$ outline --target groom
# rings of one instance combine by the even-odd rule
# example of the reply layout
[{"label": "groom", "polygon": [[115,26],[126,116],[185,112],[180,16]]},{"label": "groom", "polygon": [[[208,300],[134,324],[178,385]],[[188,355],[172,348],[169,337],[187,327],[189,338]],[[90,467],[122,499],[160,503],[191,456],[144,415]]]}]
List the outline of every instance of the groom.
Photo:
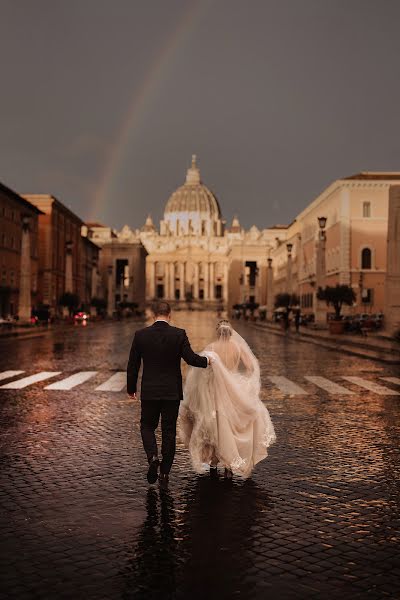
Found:
[{"label": "groom", "polygon": [[[131,398],[136,399],[138,374],[142,361],[143,367],[141,390],[141,436],[149,464],[147,479],[149,483],[155,483],[158,477],[161,487],[167,487],[169,474],[174,458],[176,447],[176,425],[180,402],[183,398],[182,379],[180,364],[182,357],[190,366],[206,368],[210,362],[207,357],[198,355],[193,352],[185,331],[170,325],[171,309],[167,302],[160,301],[155,304],[152,310],[154,315],[154,324],[136,332],[132,343],[127,370],[127,391]],[[162,459],[160,464],[155,434],[161,416],[162,443],[161,450]]]}]

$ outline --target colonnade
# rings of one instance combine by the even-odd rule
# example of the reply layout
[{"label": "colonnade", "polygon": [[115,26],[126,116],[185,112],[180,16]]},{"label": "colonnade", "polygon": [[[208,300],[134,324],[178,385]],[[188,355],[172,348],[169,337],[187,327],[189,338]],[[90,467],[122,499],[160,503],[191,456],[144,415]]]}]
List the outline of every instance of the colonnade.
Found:
[{"label": "colonnade", "polygon": [[222,268],[222,272],[217,275],[216,262],[212,261],[191,262],[179,261],[168,262],[164,261],[148,261],[147,265],[148,275],[147,279],[148,283],[147,297],[151,299],[160,296],[157,285],[163,285],[163,291],[162,297],[168,300],[177,300],[177,290],[179,290],[179,300],[185,300],[187,292],[191,294],[193,300],[199,300],[212,301],[217,299],[216,286],[221,285],[221,300],[227,303],[228,295],[228,264],[221,262]]}]

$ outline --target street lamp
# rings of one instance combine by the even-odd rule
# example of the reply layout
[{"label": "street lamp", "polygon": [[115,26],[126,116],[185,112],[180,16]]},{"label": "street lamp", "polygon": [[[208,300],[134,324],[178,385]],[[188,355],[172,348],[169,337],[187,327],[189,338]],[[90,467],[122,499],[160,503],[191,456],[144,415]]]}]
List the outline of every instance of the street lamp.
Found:
[{"label": "street lamp", "polygon": [[286,244],[288,255],[289,256],[290,256],[292,251],[293,245],[292,243],[288,243]]},{"label": "street lamp", "polygon": [[325,226],[326,228],[327,217],[318,217],[319,231],[319,238],[320,240],[324,240],[326,239]]},{"label": "street lamp", "polygon": [[272,258],[268,258],[267,260],[268,264],[268,268],[272,268]]},{"label": "street lamp", "polygon": [[29,229],[30,223],[30,217],[27,215],[23,215],[22,220],[22,225],[23,231],[27,231]]}]

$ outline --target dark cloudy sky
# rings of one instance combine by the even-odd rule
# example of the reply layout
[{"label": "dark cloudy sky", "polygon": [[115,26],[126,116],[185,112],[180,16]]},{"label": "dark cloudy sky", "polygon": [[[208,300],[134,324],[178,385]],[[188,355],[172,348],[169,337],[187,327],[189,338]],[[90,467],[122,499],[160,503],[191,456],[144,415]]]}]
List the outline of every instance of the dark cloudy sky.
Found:
[{"label": "dark cloudy sky", "polygon": [[393,0],[0,0],[1,35],[0,40],[1,91],[0,98],[0,180],[19,192],[52,193],[85,219],[95,219],[119,228],[125,223],[139,227],[149,211],[158,221],[170,193],[183,182],[192,152],[198,155],[203,181],[218,195],[226,219],[238,213],[244,225],[266,226],[289,221],[334,179],[362,170],[400,170],[400,1]]}]

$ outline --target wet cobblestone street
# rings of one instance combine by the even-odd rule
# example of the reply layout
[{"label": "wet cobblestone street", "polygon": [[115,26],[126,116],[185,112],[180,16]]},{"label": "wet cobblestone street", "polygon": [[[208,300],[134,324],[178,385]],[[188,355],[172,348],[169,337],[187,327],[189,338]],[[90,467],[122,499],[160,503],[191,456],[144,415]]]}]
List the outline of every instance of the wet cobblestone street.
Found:
[{"label": "wet cobblestone street", "polygon": [[[194,474],[186,451],[179,446],[167,493],[146,483],[147,466],[139,435],[139,404],[128,397],[118,382],[125,368],[133,332],[143,324],[124,321],[50,332],[30,339],[0,340],[0,372],[17,371],[0,380],[1,467],[0,482],[1,535],[0,598],[136,599],[169,598],[365,599],[400,598],[400,452],[399,448],[400,384],[398,367],[328,351],[318,346],[276,336],[240,322],[236,326],[262,362],[263,397],[276,429],[277,441],[266,460],[257,466],[251,479],[227,481]],[[186,328],[194,350],[201,350],[214,336],[215,314],[175,313],[173,323]],[[91,373],[77,385],[49,386],[82,371]],[[49,377],[14,389],[8,384],[46,371]]]}]

